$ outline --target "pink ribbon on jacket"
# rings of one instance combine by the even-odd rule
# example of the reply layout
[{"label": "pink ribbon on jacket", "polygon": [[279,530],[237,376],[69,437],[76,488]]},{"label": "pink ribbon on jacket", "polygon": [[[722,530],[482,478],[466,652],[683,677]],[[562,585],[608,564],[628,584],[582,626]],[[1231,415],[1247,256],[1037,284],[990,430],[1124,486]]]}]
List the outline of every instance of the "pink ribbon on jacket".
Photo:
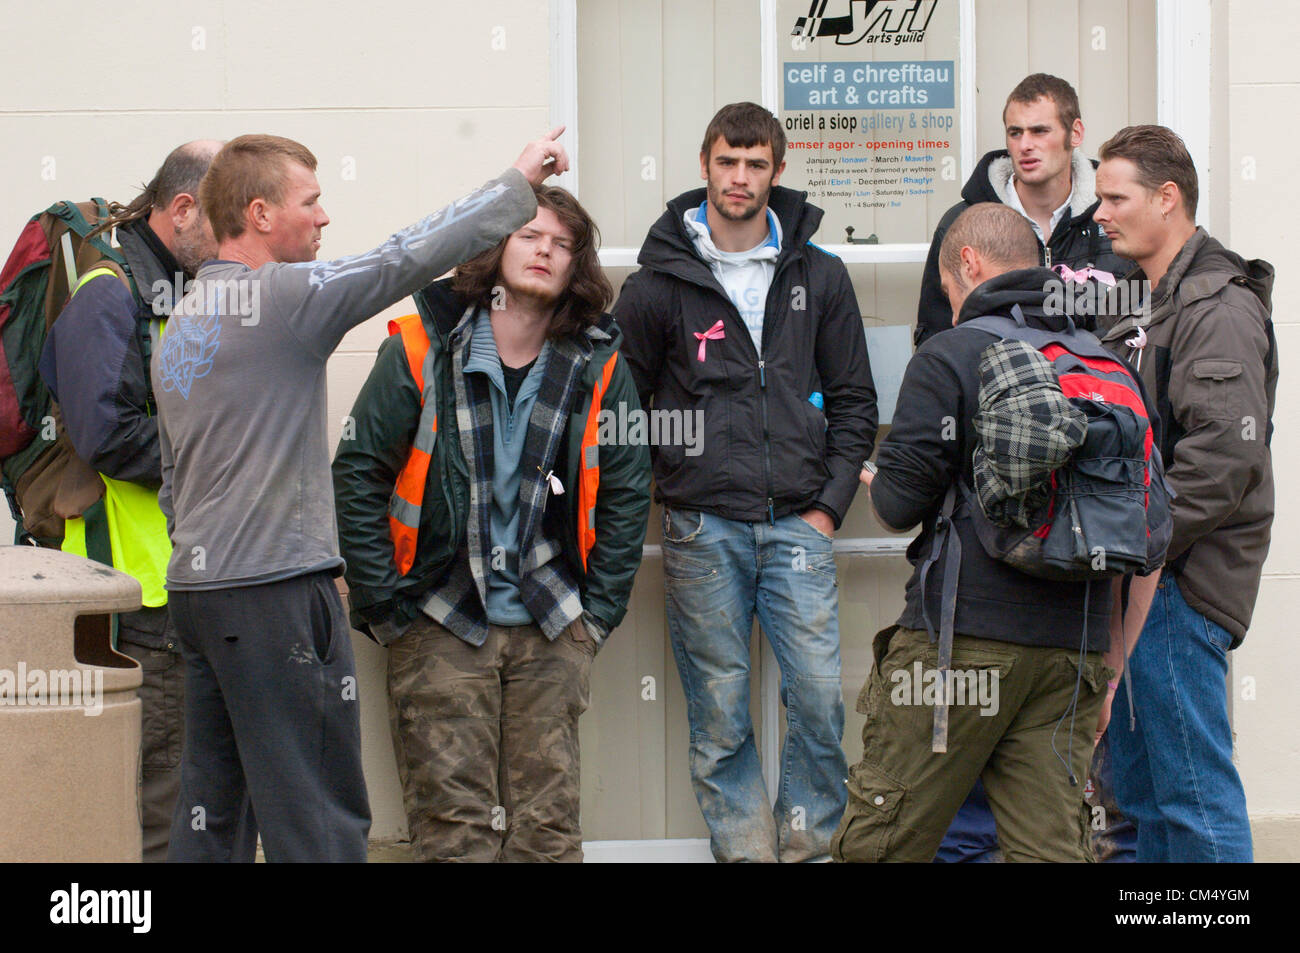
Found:
[{"label": "pink ribbon on jacket", "polygon": [[722,320],[718,320],[710,329],[704,332],[694,332],[694,336],[700,341],[697,354],[697,361],[704,362],[706,358],[706,345],[708,340],[717,340],[725,338],[724,324]]},{"label": "pink ribbon on jacket", "polygon": [[1066,264],[1058,264],[1053,268],[1064,280],[1081,283],[1093,277],[1100,283],[1113,287],[1116,283],[1116,279],[1112,273],[1102,270],[1086,266],[1077,271],[1073,270]]}]

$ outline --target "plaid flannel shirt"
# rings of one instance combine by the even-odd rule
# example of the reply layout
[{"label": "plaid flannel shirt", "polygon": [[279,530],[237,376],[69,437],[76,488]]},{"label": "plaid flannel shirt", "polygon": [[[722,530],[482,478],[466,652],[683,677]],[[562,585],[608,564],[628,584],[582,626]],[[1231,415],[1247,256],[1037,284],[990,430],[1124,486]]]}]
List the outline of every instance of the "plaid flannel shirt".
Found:
[{"label": "plaid flannel shirt", "polygon": [[[542,531],[542,517],[550,491],[549,474],[554,470],[576,388],[594,349],[584,334],[552,342],[552,349],[528,424],[521,464],[523,470],[520,493],[520,593],[522,601],[546,636],[552,639],[583,614],[579,583],[563,558],[560,541],[547,538]],[[470,501],[466,537],[445,579],[428,592],[419,605],[423,612],[472,645],[482,645],[489,633],[486,612],[486,572],[490,562],[490,510],[492,499],[493,449],[493,415],[488,383],[478,374],[465,375],[463,367],[469,357],[476,307],[470,307],[447,341],[452,354],[457,420],[462,451],[470,473]]]}]

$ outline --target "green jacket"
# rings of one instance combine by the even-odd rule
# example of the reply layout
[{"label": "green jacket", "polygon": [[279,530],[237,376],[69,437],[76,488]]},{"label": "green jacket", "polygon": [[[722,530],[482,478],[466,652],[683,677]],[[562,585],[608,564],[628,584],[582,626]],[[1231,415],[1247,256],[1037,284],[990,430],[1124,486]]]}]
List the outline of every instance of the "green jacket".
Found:
[{"label": "green jacket", "polygon": [[[1173,505],[1173,534],[1165,570],[1176,575],[1187,604],[1231,633],[1235,649],[1249,628],[1269,545],[1274,509],[1274,487],[1270,443],[1279,364],[1271,317],[1272,266],[1262,261],[1245,261],[1199,228],[1185,244],[1150,295],[1150,313],[1120,314],[1114,307],[1098,319],[1104,344],[1127,358],[1135,349],[1140,327],[1146,336],[1139,370],[1148,392],[1156,401],[1162,426],[1161,447],[1167,482],[1177,495]],[[1128,283],[1146,280],[1140,269],[1127,276]]]},{"label": "green jacket", "polygon": [[[416,617],[420,598],[447,575],[458,552],[465,548],[470,495],[470,472],[462,452],[447,338],[461,320],[469,303],[453,293],[447,279],[418,293],[416,300],[433,355],[438,404],[438,429],[422,503],[415,561],[404,577],[397,572],[387,513],[398,475],[405,464],[420,419],[420,396],[398,334],[381,344],[374,366],[355,403],[332,465],[341,555],[345,558],[354,625],[361,629],[388,620],[400,625]],[[648,445],[605,443],[599,447],[600,480],[595,505],[596,540],[584,569],[577,536],[579,463],[595,385],[607,361],[616,352],[622,336],[611,316],[585,332],[594,350],[577,391],[555,470],[569,491],[555,498],[543,517],[546,531],[562,542],[563,556],[581,583],[582,607],[610,631],[622,620],[641,557],[649,506],[650,459]],[[621,358],[616,363],[600,408],[613,414],[641,411],[632,375]]]}]

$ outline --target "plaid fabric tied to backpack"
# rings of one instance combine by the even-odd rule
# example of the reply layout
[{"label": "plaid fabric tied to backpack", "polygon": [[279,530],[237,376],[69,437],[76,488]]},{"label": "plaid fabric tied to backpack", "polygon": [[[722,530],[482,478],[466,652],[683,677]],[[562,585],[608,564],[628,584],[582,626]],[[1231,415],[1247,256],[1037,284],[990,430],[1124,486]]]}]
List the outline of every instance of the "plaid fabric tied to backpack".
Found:
[{"label": "plaid fabric tied to backpack", "polygon": [[[1034,577],[1085,583],[1131,573],[1146,575],[1162,566],[1172,534],[1171,500],[1140,379],[1089,332],[1078,330],[1067,317],[1067,330],[1055,332],[1028,327],[1018,305],[1010,317],[986,316],[961,323],[999,336],[981,355],[980,409],[973,421],[980,441],[972,453],[975,493],[959,477],[948,490],[936,524],[934,540],[919,579],[923,593],[930,570],[944,557],[938,636],[921,599],[927,628],[938,647],[939,670],[948,678],[963,544],[952,528],[952,519],[969,519],[987,555]],[[932,750],[946,752],[948,708],[941,702],[935,710]]]},{"label": "plaid fabric tied to backpack", "polygon": [[1052,362],[1027,343],[1007,339],[989,346],[983,353],[980,365],[979,410],[972,421],[979,439],[973,455],[974,486],[980,509],[998,526],[1030,528],[1030,520],[1050,502],[1052,472],[1067,463],[1072,452],[1083,443],[1087,433],[1087,416],[1065,397]]}]

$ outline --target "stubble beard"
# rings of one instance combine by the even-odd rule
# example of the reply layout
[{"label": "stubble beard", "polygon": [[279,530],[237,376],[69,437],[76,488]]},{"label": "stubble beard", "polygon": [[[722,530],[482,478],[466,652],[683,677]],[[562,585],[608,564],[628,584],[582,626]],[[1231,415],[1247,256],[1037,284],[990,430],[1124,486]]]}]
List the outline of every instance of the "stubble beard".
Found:
[{"label": "stubble beard", "polygon": [[734,213],[727,210],[725,203],[725,195],[723,191],[714,187],[710,183],[709,194],[710,203],[718,214],[729,221],[743,222],[752,220],[766,207],[771,191],[770,186],[761,193],[755,193],[752,205],[739,213]]}]

